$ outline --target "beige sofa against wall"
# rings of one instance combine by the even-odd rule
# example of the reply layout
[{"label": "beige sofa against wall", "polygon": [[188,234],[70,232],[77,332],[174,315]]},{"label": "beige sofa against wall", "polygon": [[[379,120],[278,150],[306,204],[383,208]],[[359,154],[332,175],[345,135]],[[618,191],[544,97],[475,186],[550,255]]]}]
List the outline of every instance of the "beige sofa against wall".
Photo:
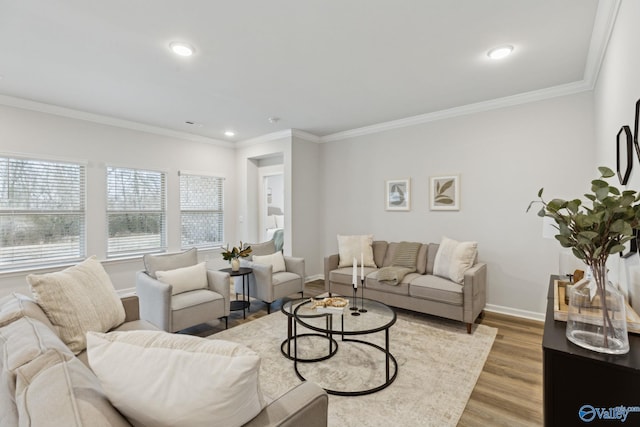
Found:
[{"label": "beige sofa against wall", "polygon": [[[86,351],[76,356],[62,341],[45,313],[31,297],[15,294],[0,299],[0,426],[36,425],[75,426],[130,426],[128,420],[113,407],[105,395],[98,379],[87,365]],[[249,427],[306,425],[316,427],[327,426],[327,393],[314,383],[303,382],[271,402],[254,418],[245,425]],[[122,331],[146,329],[159,330],[151,324],[139,319],[138,297],[125,297],[123,301],[126,317],[124,323],[115,329]]]},{"label": "beige sofa against wall", "polygon": [[[372,245],[374,261],[377,267],[365,267],[364,298],[375,300],[392,306],[464,322],[467,327],[467,332],[471,333],[472,325],[485,308],[486,302],[486,263],[477,262],[465,272],[462,284],[434,275],[434,264],[439,245],[434,243],[422,244],[418,253],[417,272],[407,274],[398,285],[392,286],[378,282],[376,274],[379,268],[391,265],[398,247],[397,242],[374,241]],[[352,283],[352,267],[339,268],[339,254],[332,254],[324,258],[325,290],[331,294],[351,296],[353,292]]]}]

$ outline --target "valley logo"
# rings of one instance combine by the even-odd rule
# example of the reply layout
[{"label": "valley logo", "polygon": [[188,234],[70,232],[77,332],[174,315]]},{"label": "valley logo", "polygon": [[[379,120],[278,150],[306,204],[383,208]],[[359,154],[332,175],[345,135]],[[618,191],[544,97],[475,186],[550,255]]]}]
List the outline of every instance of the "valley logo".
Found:
[{"label": "valley logo", "polygon": [[583,405],[578,412],[578,416],[583,422],[588,423],[596,419],[603,420],[618,420],[621,422],[625,422],[629,413],[634,412],[640,412],[640,406],[632,406],[628,407],[624,406],[619,406],[608,408],[596,408],[590,405]]}]

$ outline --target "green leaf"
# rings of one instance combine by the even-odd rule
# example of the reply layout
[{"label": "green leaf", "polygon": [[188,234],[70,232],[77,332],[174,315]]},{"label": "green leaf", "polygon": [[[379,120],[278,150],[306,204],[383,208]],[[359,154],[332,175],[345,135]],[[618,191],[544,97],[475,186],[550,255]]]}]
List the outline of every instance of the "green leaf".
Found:
[{"label": "green leaf", "polygon": [[602,177],[605,178],[609,178],[614,176],[615,175],[613,171],[610,168],[602,166],[600,167],[598,167],[599,173],[600,172]]},{"label": "green leaf", "polygon": [[615,253],[624,251],[625,249],[624,245],[620,244],[617,244],[609,249],[609,254],[615,254]]},{"label": "green leaf", "polygon": [[544,188],[540,188],[540,190],[538,192],[537,197],[540,197],[538,198],[542,197],[543,192]]},{"label": "green leaf", "polygon": [[540,217],[542,217],[546,216],[546,212],[544,207],[539,210],[541,211],[538,211],[537,215]]}]

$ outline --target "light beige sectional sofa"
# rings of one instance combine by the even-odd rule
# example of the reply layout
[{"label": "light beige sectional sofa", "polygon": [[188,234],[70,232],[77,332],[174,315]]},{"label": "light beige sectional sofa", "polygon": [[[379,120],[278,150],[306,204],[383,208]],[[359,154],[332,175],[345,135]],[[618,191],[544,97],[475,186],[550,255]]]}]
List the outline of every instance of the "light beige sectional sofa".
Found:
[{"label": "light beige sectional sofa", "polygon": [[[81,352],[76,356],[57,334],[56,329],[40,306],[32,298],[18,294],[13,294],[0,299],[0,426],[36,425],[53,426],[131,426],[129,422],[108,400],[97,377],[87,365],[86,351]],[[254,418],[245,425],[254,427],[261,426],[327,426],[327,394],[318,386],[312,383],[302,383],[269,404]],[[139,319],[137,297],[127,297],[122,300],[125,312],[124,322],[113,330],[126,331],[146,329],[157,330],[152,324]]]},{"label": "light beige sectional sofa", "polygon": [[[381,283],[376,279],[379,268],[392,266],[400,243],[374,240],[371,244],[375,266],[365,267],[364,297],[392,306],[464,322],[467,327],[467,332],[471,333],[473,323],[484,310],[486,303],[486,280],[487,268],[485,263],[474,261],[472,266],[464,272],[461,284],[434,274],[434,266],[440,244],[422,244],[417,254],[416,271],[408,274],[396,285]],[[353,292],[352,281],[352,266],[339,267],[340,254],[333,254],[324,258],[325,290],[332,294],[351,296]],[[361,270],[359,266],[357,271],[359,287]],[[358,297],[363,290],[358,289]]]}]

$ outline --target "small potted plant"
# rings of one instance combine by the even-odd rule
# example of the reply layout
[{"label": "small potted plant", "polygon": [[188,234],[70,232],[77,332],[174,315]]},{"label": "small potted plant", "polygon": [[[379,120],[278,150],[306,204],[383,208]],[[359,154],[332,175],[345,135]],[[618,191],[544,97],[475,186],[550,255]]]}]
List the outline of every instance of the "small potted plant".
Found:
[{"label": "small potted plant", "polygon": [[243,243],[240,241],[240,245],[229,250],[229,246],[227,243],[226,249],[222,251],[223,259],[231,263],[232,271],[238,271],[240,266],[239,258],[243,258],[249,256],[252,251],[251,246],[247,246],[246,248],[243,248]]},{"label": "small potted plant", "polygon": [[[591,182],[591,193],[583,196],[591,202],[584,205],[580,199],[566,200],[556,198],[547,202],[542,198],[543,188],[538,191],[538,201],[531,202],[529,209],[535,202],[543,205],[537,215],[543,217],[549,217],[556,221],[558,233],[555,237],[563,247],[572,249],[573,254],[591,268],[593,282],[581,289],[575,286],[571,290],[566,334],[568,339],[578,345],[596,351],[612,354],[622,354],[629,351],[626,323],[624,296],[608,282],[606,262],[609,256],[624,250],[624,244],[635,237],[634,229],[640,228],[640,194],[632,190],[621,191],[604,180],[616,175],[610,168],[598,167],[601,177]],[[589,311],[595,311],[595,298],[599,299],[598,307],[600,314],[592,317],[587,315]]]}]

